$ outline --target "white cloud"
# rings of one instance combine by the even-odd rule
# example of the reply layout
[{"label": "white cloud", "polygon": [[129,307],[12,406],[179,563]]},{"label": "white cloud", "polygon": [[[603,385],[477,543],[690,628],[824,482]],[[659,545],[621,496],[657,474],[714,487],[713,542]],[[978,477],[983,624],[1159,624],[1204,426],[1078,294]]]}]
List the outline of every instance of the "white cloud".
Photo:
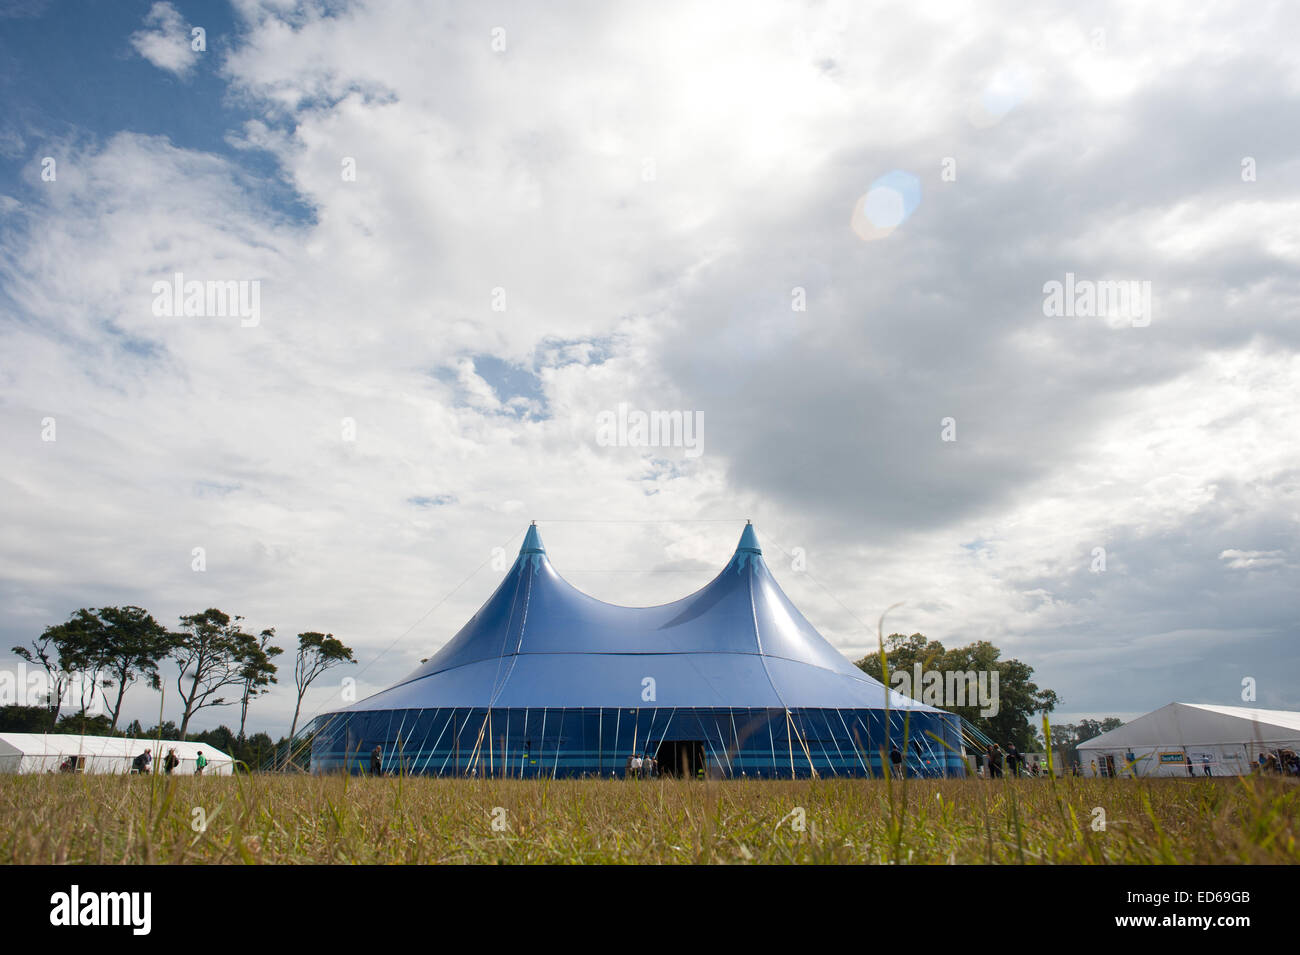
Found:
[{"label": "white cloud", "polygon": [[144,19],[145,29],[133,33],[130,38],[131,44],[138,53],[156,67],[183,78],[189,74],[197,64],[197,56],[192,47],[191,30],[178,10],[170,3],[164,0],[153,4]]},{"label": "white cloud", "polygon": [[1219,554],[1220,559],[1228,561],[1228,566],[1233,569],[1250,569],[1279,566],[1285,564],[1286,560],[1284,552],[1280,551],[1245,551],[1234,549],[1228,549]]},{"label": "white cloud", "polygon": [[[1175,699],[1185,684],[1151,675],[1172,646],[1209,673],[1236,643],[1255,654],[1292,621],[1294,568],[1281,559],[1297,513],[1292,422],[1300,370],[1286,332],[1297,198],[1274,183],[1267,194],[1199,167],[1197,112],[1226,95],[1196,64],[1202,49],[1220,58],[1225,85],[1289,54],[1264,25],[1209,21],[1181,30],[1177,16],[1109,9],[1104,52],[1086,47],[1091,22],[1047,41],[1060,16],[1005,7],[1006,19],[963,9],[869,15],[853,5],[608,8],[565,19],[527,6],[430,12],[421,4],[356,5],[331,16],[241,2],[248,28],[221,68],[233,94],[253,109],[223,158],[126,132],[61,159],[58,186],[24,203],[0,255],[0,425],[11,453],[0,501],[0,565],[14,643],[81,606],[135,601],[168,620],[213,604],[282,634],[328,629],[359,649],[362,691],[386,685],[451,635],[497,584],[491,548],[513,548],[536,517],[557,567],[583,589],[611,602],[662,603],[703,584],[728,556],[745,517],[754,518],[776,576],[809,618],[850,655],[868,651],[879,610],[903,599],[886,626],[957,643],[988,638],[1028,662],[1078,710],[1102,711],[1123,668],[1153,683],[1125,691],[1126,711]],[[1042,318],[1040,286],[1070,268],[1090,278],[1156,278],[1159,316],[1146,330]],[[702,410],[710,425],[706,454],[596,446],[596,414],[618,406]],[[262,322],[154,316],[151,284],[178,271],[193,279],[261,281]],[[849,228],[854,201],[895,167],[921,178],[921,205],[888,239],[864,245]],[[194,64],[181,14],[159,3],[132,42],[154,64],[183,76]],[[268,204],[240,161],[267,152],[310,214],[300,222]],[[510,394],[474,357],[489,355],[534,374],[544,401]],[[971,125],[968,107],[990,83],[1015,100],[995,124]],[[1153,132],[1169,89],[1182,84],[1190,117]],[[287,723],[292,704],[284,691],[256,705],[254,723]],[[1267,281],[1242,281],[1224,260],[1253,264],[1265,252]],[[939,419],[958,417],[957,445],[939,443]],[[809,312],[790,310],[794,285],[807,288]],[[39,440],[45,416],[58,419],[58,442]],[[190,571],[194,546],[207,548],[208,572]],[[658,525],[565,523],[576,520],[683,521]],[[507,52],[493,53],[490,30],[505,25]],[[946,156],[957,158],[956,183],[938,176]],[[1090,571],[1096,546],[1107,548],[1107,571]],[[806,549],[805,575],[781,551]]]}]

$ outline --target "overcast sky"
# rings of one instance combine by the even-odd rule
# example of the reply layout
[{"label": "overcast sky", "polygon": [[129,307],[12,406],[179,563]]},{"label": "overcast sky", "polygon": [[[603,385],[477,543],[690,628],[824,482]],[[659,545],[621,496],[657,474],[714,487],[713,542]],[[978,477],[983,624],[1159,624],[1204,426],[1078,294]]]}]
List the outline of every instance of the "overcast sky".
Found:
[{"label": "overcast sky", "polygon": [[[990,639],[1062,697],[1058,719],[1143,713],[1174,700],[1242,705],[1242,679],[1255,679],[1259,707],[1300,709],[1300,123],[1300,10],[1290,4],[758,3],[239,3],[7,3],[0,21],[0,657],[82,606],[141,604],[166,623],[214,605],[293,644],[300,630],[331,631],[355,649],[359,665],[323,677],[305,712],[337,704],[340,674],[357,678],[361,696],[397,681],[450,637],[494,589],[534,518],[556,568],[582,590],[613,603],[660,604],[697,590],[723,566],[750,517],[778,582],[826,637],[854,660],[872,648],[876,618],[894,603],[885,631],[921,632],[950,646]],[[694,447],[609,442],[601,418],[680,410],[697,428]],[[172,315],[155,287],[182,280],[241,284],[247,309]],[[292,673],[282,667],[281,688],[252,705],[250,726],[283,733],[293,712]],[[134,688],[126,716],[155,721],[158,694]],[[1136,294],[1117,312],[1088,299],[1114,281]],[[238,707],[203,711],[195,726],[238,723]],[[1085,290],[1059,315],[1049,283]],[[177,719],[174,666],[168,665],[168,717]]]}]

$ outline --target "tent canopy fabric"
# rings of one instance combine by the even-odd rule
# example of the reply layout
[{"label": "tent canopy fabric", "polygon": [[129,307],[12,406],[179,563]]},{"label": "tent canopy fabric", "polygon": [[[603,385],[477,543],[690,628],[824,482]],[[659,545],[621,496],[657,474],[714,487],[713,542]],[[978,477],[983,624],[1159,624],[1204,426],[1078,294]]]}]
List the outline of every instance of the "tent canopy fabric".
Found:
[{"label": "tent canopy fabric", "polygon": [[535,524],[529,527],[516,561],[486,603],[438,652],[399,683],[312,723],[312,767],[318,771],[399,766],[402,772],[520,775],[620,775],[633,752],[652,755],[661,749],[693,774],[788,776],[819,774],[874,775],[891,769],[880,748],[901,747],[908,770],[938,775],[960,772],[961,737],[957,717],[887,689],[836,651],[787,599],[764,562],[755,530],[747,523],[730,561],[712,581],[688,596],[660,606],[622,607],[601,601],[572,587],[552,567]]},{"label": "tent canopy fabric", "polygon": [[161,772],[161,759],[173,748],[181,762],[174,773],[186,775],[193,774],[199,752],[208,760],[203,773],[225,775],[233,772],[233,757],[207,744],[172,740],[137,739],[66,734],[37,734],[0,732],[0,772],[15,773],[41,773],[58,770],[67,757],[84,758],[83,771],[99,773],[129,773],[133,759],[147,748],[152,751],[154,769]]},{"label": "tent canopy fabric", "polygon": [[661,706],[881,708],[908,709],[932,712],[936,710],[886,688],[845,658],[819,634],[783,593],[765,564],[752,525],[746,525],[737,549],[723,571],[702,589],[675,602],[653,607],[625,607],[605,603],[574,588],[553,569],[534,524],[529,529],[517,560],[498,589],[474,617],[426,663],[398,684],[349,708],[358,711],[429,705],[524,708],[644,706],[647,678],[654,680],[654,702]]}]

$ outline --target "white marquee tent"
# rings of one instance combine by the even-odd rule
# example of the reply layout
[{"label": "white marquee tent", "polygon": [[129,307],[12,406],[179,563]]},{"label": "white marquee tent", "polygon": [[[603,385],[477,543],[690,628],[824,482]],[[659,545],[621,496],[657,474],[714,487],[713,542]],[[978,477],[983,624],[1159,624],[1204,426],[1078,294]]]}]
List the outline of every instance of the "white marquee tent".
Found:
[{"label": "white marquee tent", "polygon": [[0,733],[0,773],[34,773],[57,772],[68,757],[76,758],[79,771],[91,773],[125,774],[131,771],[132,760],[147,748],[153,752],[151,771],[162,772],[162,761],[169,750],[174,748],[181,762],[174,773],[182,775],[193,775],[198,754],[202,752],[208,762],[203,775],[230,775],[233,771],[233,760],[231,756],[206,744],[170,740],[134,739],[66,734]]},{"label": "white marquee tent", "polygon": [[1077,746],[1085,775],[1103,775],[1110,766],[1117,776],[1242,776],[1257,768],[1259,755],[1286,749],[1300,752],[1300,713],[1296,712],[1174,702]]}]

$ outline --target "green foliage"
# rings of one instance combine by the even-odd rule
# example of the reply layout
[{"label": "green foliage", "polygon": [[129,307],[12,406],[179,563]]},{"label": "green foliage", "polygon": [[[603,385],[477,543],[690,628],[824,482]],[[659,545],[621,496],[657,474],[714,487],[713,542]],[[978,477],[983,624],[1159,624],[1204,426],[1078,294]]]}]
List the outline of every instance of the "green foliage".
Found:
[{"label": "green foliage", "polygon": [[207,707],[230,705],[237,700],[216,695],[226,688],[243,687],[250,664],[262,651],[257,638],[241,630],[239,624],[244,618],[239,616],[232,617],[214,607],[201,613],[181,617],[182,631],[173,635],[171,656],[179,668],[177,686],[183,706],[183,712],[180,730],[184,735],[194,714]]},{"label": "green foliage", "polygon": [[[180,618],[180,630],[172,634],[142,607],[130,606],[77,609],[66,622],[48,627],[30,645],[11,648],[19,658],[44,670],[51,688],[46,706],[11,706],[0,709],[0,728],[13,732],[60,732],[140,738],[201,739],[213,733],[211,744],[257,767],[273,758],[277,746],[265,732],[244,740],[250,701],[277,683],[275,659],[284,649],[273,644],[275,628],[266,628],[256,637],[241,630],[241,616],[232,616],[214,608]],[[163,688],[158,665],[170,657],[178,666],[176,687],[182,706],[180,726],[169,720],[147,732],[136,719],[119,732],[118,725],[127,688],[139,681],[156,690]],[[328,633],[300,633],[296,675],[299,708],[306,688],[323,671],[338,664],[354,662],[351,649]],[[239,733],[233,735],[225,727],[188,737],[191,719],[204,708],[230,705],[240,702]],[[81,706],[75,717],[60,717],[61,708],[76,675],[84,676]],[[87,713],[94,692],[101,692],[110,711],[108,716],[92,717]],[[238,696],[222,692],[238,688]]]},{"label": "green foliage", "polygon": [[83,608],[74,612],[68,621],[52,628],[54,642],[59,648],[59,658],[66,675],[78,674],[83,678],[80,682],[79,714],[85,716],[92,703],[100,672],[106,667],[104,654],[106,646],[105,626],[92,609]]},{"label": "green foliage", "polygon": [[75,735],[106,736],[119,735],[114,732],[109,716],[104,715],[89,716],[83,713],[62,715],[55,728],[55,732]]},{"label": "green foliage", "polygon": [[147,730],[143,729],[138,720],[134,722],[125,735],[135,738],[146,739],[159,739],[182,740],[187,737],[182,736],[179,729],[173,721],[168,720]]},{"label": "green foliage", "polygon": [[270,685],[278,682],[276,676],[277,668],[271,660],[283,652],[282,648],[270,644],[275,635],[274,627],[262,631],[254,645],[248,647],[241,673],[243,684],[239,738],[243,738],[245,730],[248,707],[251,699],[257,695],[269,691]]},{"label": "green foliage", "polygon": [[1067,771],[1079,757],[1077,749],[1079,744],[1124,725],[1122,720],[1114,717],[1109,717],[1099,721],[1086,719],[1077,724],[1060,724],[1051,726],[1053,748],[1064,751],[1065,767]]},{"label": "green foliage", "polygon": [[[892,685],[897,689],[899,673],[911,674],[915,664],[920,663],[924,671],[953,672],[998,672],[998,713],[988,716],[981,715],[981,707],[976,705],[942,707],[959,714],[1005,748],[1008,743],[1014,743],[1021,752],[1034,751],[1040,738],[1034,717],[1054,709],[1058,701],[1055,691],[1039,689],[1032,681],[1033,669],[1021,661],[1000,659],[1001,651],[989,641],[980,641],[966,646],[949,649],[919,633],[908,636],[894,633],[885,640],[885,652]],[[880,653],[876,651],[856,663],[861,669],[883,683],[883,670]],[[913,688],[913,696],[919,694],[919,688]]]},{"label": "green foliage", "polygon": [[48,732],[50,728],[50,709],[45,706],[6,705],[0,708],[0,732],[33,733],[41,733]]},{"label": "green foliage", "polygon": [[44,668],[55,691],[51,693],[49,729],[57,722],[64,694],[73,675],[83,675],[79,714],[84,718],[93,700],[92,694],[116,687],[108,719],[110,729],[116,726],[125,692],[132,682],[143,677],[154,688],[160,687],[157,665],[170,651],[172,636],[147,611],[135,606],[79,609],[64,623],[47,628],[40,639],[32,642],[31,648],[16,647],[12,650],[29,663],[36,663]]},{"label": "green foliage", "polygon": [[116,728],[126,689],[137,679],[144,679],[150,687],[157,689],[162,684],[157,665],[170,654],[174,640],[173,635],[144,609],[136,606],[108,607],[79,612],[99,623],[89,629],[94,639],[87,649],[88,657],[113,678],[109,684],[118,688],[110,713],[110,727]]}]

